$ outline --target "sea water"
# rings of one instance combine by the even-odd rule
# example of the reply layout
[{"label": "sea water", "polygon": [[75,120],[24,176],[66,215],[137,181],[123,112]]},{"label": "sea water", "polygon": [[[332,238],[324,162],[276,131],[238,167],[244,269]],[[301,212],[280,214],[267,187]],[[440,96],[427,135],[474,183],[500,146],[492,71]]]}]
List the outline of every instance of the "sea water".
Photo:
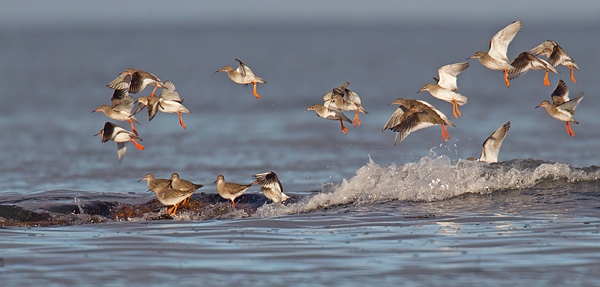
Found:
[{"label": "sea water", "polygon": [[[598,213],[598,140],[595,90],[600,90],[592,69],[598,61],[595,33],[599,23],[549,29],[546,23],[525,23],[509,47],[509,58],[548,39],[555,39],[576,59],[582,71],[574,71],[579,84],[572,83],[564,66],[550,76],[551,87],[542,85],[542,72],[532,71],[512,81],[510,89],[505,87],[501,72],[488,70],[474,60],[458,78],[459,91],[470,99],[460,119],[451,118],[457,128],[448,128],[452,139],[443,143],[439,126],[414,132],[394,147],[392,132],[380,130],[396,107],[387,105],[399,96],[429,101],[451,117],[451,105],[417,91],[430,82],[441,65],[463,61],[479,50],[486,50],[490,37],[508,23],[435,25],[301,26],[168,26],[151,29],[102,27],[51,27],[0,31],[4,46],[0,58],[0,80],[5,88],[0,109],[0,153],[2,226],[0,240],[0,276],[4,286],[61,285],[234,285],[304,286],[427,285],[431,286],[534,285],[540,286],[599,285]],[[105,85],[129,66],[146,70],[173,82],[191,113],[182,115],[188,129],[183,130],[174,114],[159,114],[149,122],[144,111],[137,115],[144,152],[129,145],[123,163],[118,163],[115,143],[93,137],[109,119],[91,110],[108,103],[113,92]],[[347,81],[360,96],[368,115],[360,115],[363,125],[343,135],[337,122],[321,119],[305,108],[320,101],[323,94]],[[175,171],[183,178],[204,185],[172,219],[140,179],[149,172],[166,179]],[[254,185],[233,207],[217,195],[214,180],[222,173],[228,182],[251,183],[253,173],[276,171],[290,199],[283,204],[271,204]],[[566,134],[565,125],[535,107],[549,97],[559,79],[565,80],[572,95],[587,94],[576,112],[575,139]],[[253,98],[252,87],[238,86],[217,70],[226,65],[236,65],[235,58],[241,59],[269,84],[257,86],[261,99]],[[468,157],[478,157],[484,139],[508,120],[512,124],[496,165],[464,160]]]}]

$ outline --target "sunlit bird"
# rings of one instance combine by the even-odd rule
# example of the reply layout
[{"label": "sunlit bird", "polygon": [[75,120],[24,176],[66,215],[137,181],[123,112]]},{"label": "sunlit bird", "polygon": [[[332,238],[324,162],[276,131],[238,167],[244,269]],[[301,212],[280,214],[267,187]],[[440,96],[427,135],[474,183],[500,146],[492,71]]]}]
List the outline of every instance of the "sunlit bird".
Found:
[{"label": "sunlit bird", "polygon": [[508,46],[522,26],[522,22],[519,20],[510,24],[495,34],[490,41],[488,53],[479,51],[469,58],[477,58],[483,66],[493,70],[502,70],[504,73],[504,79],[507,87],[510,87],[510,83],[508,77],[508,71],[514,68],[510,63],[507,54]]},{"label": "sunlit bird", "polygon": [[235,59],[238,63],[238,68],[236,69],[228,65],[225,66],[219,70],[214,73],[223,72],[227,72],[228,77],[235,83],[244,85],[253,84],[253,93],[256,98],[260,99],[259,95],[256,91],[256,87],[258,83],[266,84],[267,82],[261,78],[255,75],[251,69],[239,59]]}]

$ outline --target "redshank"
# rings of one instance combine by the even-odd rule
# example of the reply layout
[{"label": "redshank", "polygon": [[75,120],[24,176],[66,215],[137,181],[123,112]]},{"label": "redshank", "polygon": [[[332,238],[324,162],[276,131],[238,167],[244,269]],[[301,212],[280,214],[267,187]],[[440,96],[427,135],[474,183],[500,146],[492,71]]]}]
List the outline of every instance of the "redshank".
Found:
[{"label": "redshank", "polygon": [[[201,184],[196,184],[191,182],[187,180],[181,179],[178,173],[174,173],[171,175],[170,182],[170,187],[179,191],[184,192],[190,191],[195,192],[195,191],[204,186]],[[182,204],[183,206],[189,200],[189,196],[188,198],[186,198]]]},{"label": "redshank", "polygon": [[[158,102],[151,106],[152,107],[151,112],[149,116],[150,121],[156,114],[158,110],[165,113],[177,113],[179,117],[179,122],[182,127],[186,130],[186,126],[182,118],[182,112],[187,114],[192,113],[183,105],[183,101],[180,97],[178,93],[175,89],[175,85],[171,82],[167,80],[163,84],[164,86],[161,92]],[[148,108],[150,109],[150,105]]]},{"label": "redshank", "polygon": [[272,171],[270,172],[261,173],[253,175],[255,180],[252,184],[259,184],[262,192],[269,199],[275,203],[283,202],[290,197],[283,193],[283,188],[276,174]]},{"label": "redshank", "polygon": [[507,26],[494,35],[490,41],[489,48],[489,52],[487,53],[479,51],[469,58],[478,58],[481,64],[486,67],[493,70],[502,70],[504,73],[504,79],[507,87],[510,87],[510,83],[508,77],[508,71],[513,68],[507,56],[507,52],[508,46],[522,26],[522,22],[520,20],[512,23]]},{"label": "redshank", "polygon": [[147,184],[149,191],[155,191],[160,188],[165,188],[169,186],[170,182],[171,181],[167,179],[155,178],[155,176],[151,173],[147,173],[144,177],[137,181],[139,182],[145,180],[147,180]]},{"label": "redshank", "polygon": [[170,180],[170,184],[172,188],[183,191],[194,190],[194,191],[204,186],[201,184],[196,184],[191,182],[187,180],[181,179],[178,173],[173,173],[171,176]]},{"label": "redshank", "polygon": [[247,190],[251,187],[252,184],[241,184],[230,182],[225,182],[224,175],[218,175],[216,181],[213,183],[217,184],[217,190],[220,196],[225,199],[230,200],[233,206],[235,206],[235,199],[243,194]]},{"label": "redshank", "polygon": [[179,117],[179,124],[186,130],[186,126],[182,118],[182,113],[192,113],[182,104],[184,100],[180,99],[178,92],[175,89],[175,85],[168,80],[163,83],[163,88],[159,97],[147,96],[139,97],[136,101],[138,104],[134,112],[135,115],[147,107],[149,120],[153,119],[159,111],[166,113],[177,113]]},{"label": "redshank", "polygon": [[495,163],[498,161],[498,157],[499,151],[503,141],[507,134],[510,128],[510,122],[507,122],[495,131],[484,141],[481,154],[479,160],[480,161],[490,163]]},{"label": "redshank", "polygon": [[267,82],[262,79],[254,74],[250,68],[239,59],[235,59],[238,63],[238,68],[236,69],[228,65],[225,66],[221,69],[216,71],[215,73],[220,72],[227,72],[229,78],[236,83],[244,85],[252,84],[254,85],[253,92],[254,96],[258,99],[260,98],[256,91],[256,87],[257,83],[267,84]]},{"label": "redshank", "polygon": [[573,116],[575,112],[575,109],[579,104],[584,96],[583,92],[579,94],[576,98],[569,100],[569,95],[568,89],[566,85],[562,79],[561,79],[555,89],[551,95],[553,103],[551,103],[547,100],[545,100],[539,105],[535,108],[544,107],[550,116],[560,121],[566,122],[566,129],[569,135],[575,137],[575,135],[570,124],[570,122],[577,124],[579,124],[579,122],[575,120]]},{"label": "redshank", "polygon": [[158,97],[150,96],[141,96],[136,100],[137,104],[135,111],[133,113],[134,115],[140,112],[145,108],[148,107],[147,109],[148,113],[148,119],[151,120],[156,114],[157,110],[153,111],[153,107],[154,108],[158,109],[156,105],[159,99]]},{"label": "redshank", "polygon": [[396,133],[394,144],[395,146],[400,134],[400,142],[409,134],[414,131],[432,126],[438,125],[442,125],[442,138],[445,143],[450,137],[446,126],[449,125],[453,127],[455,126],[444,114],[435,107],[424,101],[411,99],[407,100],[402,98],[398,98],[389,105],[398,104],[399,106],[382,129],[382,132],[388,128]]},{"label": "redshank", "polygon": [[438,70],[439,80],[437,79],[437,84],[426,84],[419,92],[427,91],[434,97],[452,104],[454,117],[457,118],[462,115],[458,107],[459,105],[462,106],[467,103],[467,97],[464,96],[458,93],[457,80],[457,75],[469,67],[469,62],[462,62],[460,63],[451,64],[443,66]]},{"label": "redshank", "polygon": [[509,71],[509,81],[516,78],[530,70],[545,70],[545,75],[543,81],[546,86],[550,86],[550,83],[548,79],[548,74],[550,70],[555,73],[559,72],[551,64],[544,60],[539,58],[534,55],[530,53],[525,51],[520,54],[510,63],[514,68]]},{"label": "redshank", "polygon": [[103,129],[93,136],[101,135],[103,143],[111,140],[117,143],[118,153],[118,158],[120,163],[125,155],[126,149],[126,143],[130,141],[140,150],[144,150],[144,146],[136,142],[136,140],[142,141],[142,139],[131,132],[115,124],[110,122],[106,122]]},{"label": "redshank", "polygon": [[322,96],[325,106],[331,110],[348,111],[355,111],[355,114],[353,122],[353,126],[356,127],[357,123],[360,127],[362,125],[359,116],[359,112],[366,114],[369,113],[362,107],[361,100],[357,93],[354,92],[347,88],[350,82],[347,82],[342,85],[325,94]]},{"label": "redshank", "polygon": [[133,123],[134,122],[140,124],[140,122],[133,116],[132,111],[134,104],[134,100],[129,94],[127,88],[122,90],[114,90],[113,96],[111,100],[112,102],[111,106],[102,105],[92,112],[101,112],[110,118],[115,120],[122,121],[127,121],[130,123],[132,130],[135,135],[139,135]]},{"label": "redshank", "polygon": [[579,70],[579,69],[576,63],[569,54],[567,54],[559,44],[552,40],[548,40],[533,48],[530,52],[536,55],[544,55],[548,58],[548,62],[553,66],[561,65],[569,67],[570,73],[570,77],[573,82],[577,84],[577,82],[574,76],[573,68]]},{"label": "redshank", "polygon": [[148,85],[153,85],[155,86],[151,94],[153,97],[155,92],[158,87],[162,87],[162,83],[159,78],[152,74],[148,72],[142,70],[138,70],[133,68],[128,68],[123,72],[115,79],[108,84],[107,86],[112,89],[123,89],[128,88],[130,93],[136,94],[140,92]]},{"label": "redshank", "polygon": [[332,120],[339,120],[341,125],[341,129],[344,134],[346,134],[348,130],[344,125],[343,122],[344,121],[351,123],[353,122],[342,112],[337,110],[332,110],[322,105],[318,104],[313,104],[312,106],[307,109],[307,111],[312,110],[314,110],[319,117]]},{"label": "redshank", "polygon": [[158,200],[163,204],[167,206],[173,205],[165,212],[171,216],[175,216],[177,210],[179,206],[183,205],[185,200],[189,198],[193,194],[195,190],[181,191],[170,187],[169,180],[163,179],[155,179],[151,173],[148,173],[141,179],[138,181],[148,180],[148,188],[155,193]]}]

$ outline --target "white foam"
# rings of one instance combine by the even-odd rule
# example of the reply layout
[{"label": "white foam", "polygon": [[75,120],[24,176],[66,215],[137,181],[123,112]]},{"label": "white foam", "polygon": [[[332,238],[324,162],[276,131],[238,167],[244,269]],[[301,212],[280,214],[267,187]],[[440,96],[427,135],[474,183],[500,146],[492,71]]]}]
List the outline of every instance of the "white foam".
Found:
[{"label": "white foam", "polygon": [[597,180],[600,176],[600,171],[596,168],[589,172],[575,168],[563,163],[552,163],[529,159],[511,161],[495,164],[490,164],[472,161],[460,161],[454,164],[446,155],[438,156],[424,157],[418,162],[398,166],[394,164],[385,166],[378,165],[369,158],[369,163],[357,170],[355,176],[348,180],[344,179],[341,183],[330,183],[324,184],[321,192],[307,197],[295,203],[284,205],[264,205],[257,210],[255,216],[273,216],[302,213],[332,206],[353,204],[359,205],[390,201],[410,201],[429,202],[443,200],[469,193],[476,194],[487,194],[500,190],[520,189],[533,187],[542,180],[547,179],[555,180],[562,179],[571,182],[590,180]]}]

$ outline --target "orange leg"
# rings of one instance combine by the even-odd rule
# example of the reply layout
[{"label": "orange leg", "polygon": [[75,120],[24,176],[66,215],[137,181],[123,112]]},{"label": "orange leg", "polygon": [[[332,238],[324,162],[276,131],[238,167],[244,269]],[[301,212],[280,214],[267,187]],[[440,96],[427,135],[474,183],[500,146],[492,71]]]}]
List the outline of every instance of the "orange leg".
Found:
[{"label": "orange leg", "polygon": [[154,97],[156,91],[158,87],[158,83],[157,85],[156,83],[154,88],[153,91],[152,91],[150,96],[153,97]]},{"label": "orange leg", "polygon": [[570,122],[566,122],[566,129],[569,135],[572,135],[570,136],[575,137],[575,135],[572,129],[572,125],[571,127]]},{"label": "orange leg", "polygon": [[577,82],[574,76],[574,71],[572,66],[568,66],[570,70],[570,77],[571,79],[574,83],[578,83]]},{"label": "orange leg", "polygon": [[442,124],[442,138],[445,143],[449,138],[450,140],[450,138],[449,134],[447,130],[446,124]]},{"label": "orange leg", "polygon": [[256,90],[257,84],[256,82],[252,82],[253,86],[254,84],[253,92],[254,96],[258,99],[260,99],[260,96],[257,94]]},{"label": "orange leg", "polygon": [[359,118],[359,114],[358,110],[357,110],[355,115],[353,123],[353,124],[355,128],[357,124],[360,126],[362,126],[362,124]]},{"label": "orange leg", "polygon": [[341,128],[342,132],[345,134],[346,134],[348,130],[344,125],[342,120],[340,118]]},{"label": "orange leg", "polygon": [[550,86],[550,81],[549,83],[548,76],[549,72],[547,69],[545,74],[544,81],[545,86]]},{"label": "orange leg", "polygon": [[463,116],[462,115],[458,107],[458,101],[457,103],[456,99],[453,99],[451,103],[452,103],[453,107],[453,114],[458,120],[459,116]]},{"label": "orange leg", "polygon": [[504,79],[507,87],[510,87],[510,83],[508,79],[508,70],[506,69],[502,70],[504,71]]},{"label": "orange leg", "polygon": [[458,119],[458,116],[456,112],[455,100],[454,99],[450,102],[452,105],[452,110],[454,117]]},{"label": "orange leg", "polygon": [[235,206],[235,199],[232,199],[232,201],[231,199],[232,207]]},{"label": "orange leg", "polygon": [[130,139],[130,140],[135,146],[137,148],[140,150],[144,150],[144,146],[138,143],[133,139]]},{"label": "orange leg", "polygon": [[175,204],[174,206],[167,210],[167,214],[171,215],[169,216],[173,216],[175,215],[177,210],[178,204]]},{"label": "orange leg", "polygon": [[181,112],[177,112],[177,113],[179,116],[179,122],[181,126],[185,129],[186,129],[186,125],[184,123],[182,119],[182,115]]},{"label": "orange leg", "polygon": [[137,136],[139,135],[136,129],[135,128],[135,127],[132,120],[130,119],[128,119],[129,124],[130,123],[132,130],[133,133]]}]

